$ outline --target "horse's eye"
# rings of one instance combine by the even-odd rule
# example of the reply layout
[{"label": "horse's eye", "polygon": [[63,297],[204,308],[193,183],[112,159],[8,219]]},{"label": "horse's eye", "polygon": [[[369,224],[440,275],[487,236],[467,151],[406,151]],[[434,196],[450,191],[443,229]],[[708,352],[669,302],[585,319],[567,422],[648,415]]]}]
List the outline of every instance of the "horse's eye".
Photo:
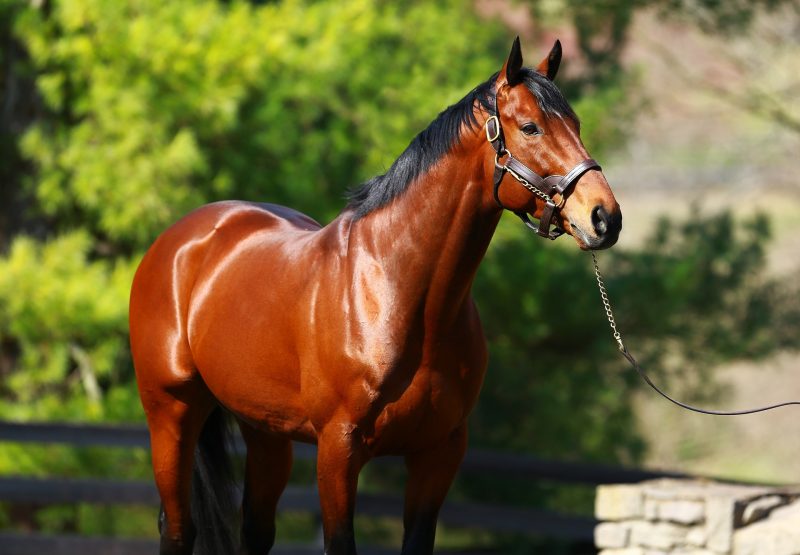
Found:
[{"label": "horse's eye", "polygon": [[538,126],[534,123],[530,122],[525,124],[521,128],[522,132],[527,135],[538,135],[542,134],[542,133]]}]

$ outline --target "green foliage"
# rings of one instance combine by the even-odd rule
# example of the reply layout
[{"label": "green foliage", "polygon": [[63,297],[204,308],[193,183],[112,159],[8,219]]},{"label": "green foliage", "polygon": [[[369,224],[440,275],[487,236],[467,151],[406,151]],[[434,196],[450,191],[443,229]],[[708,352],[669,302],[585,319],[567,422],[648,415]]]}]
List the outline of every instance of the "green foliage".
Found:
[{"label": "green foliage", "polygon": [[153,510],[149,507],[113,506],[103,507],[83,503],[71,506],[51,506],[36,513],[39,529],[45,532],[57,533],[66,531],[79,532],[83,535],[90,536],[133,537],[141,538],[146,537],[157,538],[157,529],[153,524]]},{"label": "green foliage", "polygon": [[[630,399],[640,380],[617,353],[596,288],[590,257],[568,245],[566,249],[547,247],[520,232],[503,234],[504,240],[493,242],[475,288],[491,351],[490,368],[473,425],[473,440],[483,445],[556,457],[637,462],[645,447],[632,423]],[[789,287],[763,277],[764,249],[769,237],[767,220],[761,215],[737,222],[728,211],[709,216],[696,216],[682,223],[664,218],[641,251],[612,251],[599,257],[620,329],[629,347],[660,383],[678,376],[682,382],[702,389],[709,381],[708,371],[714,364],[741,357],[760,357],[795,342],[783,330],[800,316],[800,306]],[[514,414],[513,426],[505,420]]]},{"label": "green foliage", "polygon": [[29,11],[18,27],[37,67],[42,69],[37,85],[53,118],[45,118],[27,134],[21,146],[40,169],[33,185],[42,210],[72,225],[77,220],[116,244],[143,248],[167,225],[198,204],[219,198],[267,198],[327,217],[339,208],[344,185],[355,184],[388,164],[415,131],[424,126],[448,100],[453,101],[497,68],[500,57],[491,56],[492,36],[497,47],[500,34],[483,24],[481,34],[491,40],[479,49],[465,37],[480,31],[476,17],[459,17],[460,33],[440,33],[449,15],[464,8],[458,0],[434,8],[422,2],[401,7],[358,0],[342,3],[281,2],[257,8],[242,2],[227,6],[214,2],[121,2],[114,0],[84,0],[55,4],[50,18]]},{"label": "green foliage", "polygon": [[[15,163],[14,184],[25,180],[27,193],[34,201],[35,236],[21,236],[8,243],[0,235],[0,417],[18,419],[97,420],[140,420],[142,416],[127,350],[126,296],[138,257],[162,229],[197,205],[223,198],[266,200],[294,206],[325,220],[342,208],[345,189],[388,167],[412,137],[441,111],[499,68],[510,41],[498,24],[477,19],[464,0],[448,0],[439,3],[309,2],[293,0],[256,6],[246,2],[77,0],[40,4],[0,0],[4,38],[12,28],[16,45],[29,56],[12,59],[18,75],[35,75],[34,120],[21,136],[8,134],[8,159],[24,156],[34,171]],[[0,446],[0,473],[102,476],[110,471],[129,477],[150,474],[145,460],[128,465],[117,454],[80,450],[53,450],[6,444]],[[86,529],[88,508],[55,508],[41,515],[50,530]],[[105,532],[122,530],[112,517]],[[441,32],[458,20],[458,33]],[[19,196],[3,188],[3,199]]]},{"label": "green foliage", "polygon": [[[464,2],[453,0],[434,6],[421,2],[402,6],[358,0],[342,3],[288,1],[258,7],[245,3],[77,0],[53,3],[51,10],[19,9],[14,24],[17,38],[28,50],[44,112],[20,139],[20,149],[37,169],[28,179],[28,189],[57,236],[43,245],[30,238],[18,238],[0,264],[0,334],[15,345],[15,370],[6,381],[6,405],[0,408],[6,416],[106,417],[115,407],[102,402],[107,393],[131,387],[132,374],[126,360],[126,297],[138,253],[167,225],[198,205],[222,198],[262,199],[292,205],[325,220],[341,208],[345,189],[389,165],[414,133],[425,126],[448,101],[454,101],[497,69],[506,46],[502,30],[471,15],[459,16],[460,33],[440,33],[464,8]],[[479,33],[488,41],[479,46],[467,38]]]},{"label": "green foliage", "polygon": [[[493,242],[476,282],[475,291],[491,350],[490,367],[476,414],[472,422],[472,440],[484,446],[524,452],[534,452],[545,457],[571,457],[580,452],[580,458],[636,460],[643,447],[631,422],[629,399],[634,383],[627,374],[613,367],[615,346],[605,325],[593,280],[590,257],[573,249],[545,246],[520,228],[516,228],[503,240]],[[514,414],[513,426],[504,421]]]},{"label": "green foliage", "polygon": [[763,214],[738,223],[728,211],[710,216],[693,218],[681,223],[662,218],[642,253],[635,256],[620,252],[615,263],[625,276],[619,289],[627,291],[629,285],[648,291],[647,310],[631,316],[630,329],[662,329],[661,335],[679,340],[689,357],[698,359],[694,366],[712,364],[734,357],[755,357],[774,350],[782,333],[772,333],[781,328],[781,307],[774,303],[776,293],[781,289],[778,283],[764,282],[762,272],[765,262],[765,246],[770,236],[768,222]]},{"label": "green foliage", "polygon": [[97,418],[103,414],[103,384],[113,383],[127,339],[127,298],[135,261],[118,260],[113,263],[101,260],[90,260],[91,238],[86,232],[75,231],[43,244],[21,236],[13,244],[7,257],[0,260],[0,335],[16,339],[20,352],[16,371],[5,380],[6,395],[0,398],[0,411],[4,416],[21,419],[46,414],[58,418]]}]

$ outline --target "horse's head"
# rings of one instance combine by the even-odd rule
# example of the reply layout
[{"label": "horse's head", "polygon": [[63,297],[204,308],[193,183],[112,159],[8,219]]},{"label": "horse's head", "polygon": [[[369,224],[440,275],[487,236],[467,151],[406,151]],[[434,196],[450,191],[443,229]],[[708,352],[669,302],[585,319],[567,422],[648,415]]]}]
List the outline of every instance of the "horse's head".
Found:
[{"label": "horse's head", "polygon": [[[561,60],[561,44],[557,41],[549,54],[535,70],[523,67],[520,46],[517,38],[507,61],[495,81],[497,119],[489,117],[485,132],[496,153],[494,195],[499,205],[516,213],[530,225],[528,214],[540,219],[539,234],[554,238],[562,230],[571,235],[582,249],[604,249],[616,243],[621,229],[622,218],[620,208],[598,164],[590,158],[580,138],[580,125],[577,117],[553,82]],[[550,231],[550,223],[555,225],[556,233]]]}]

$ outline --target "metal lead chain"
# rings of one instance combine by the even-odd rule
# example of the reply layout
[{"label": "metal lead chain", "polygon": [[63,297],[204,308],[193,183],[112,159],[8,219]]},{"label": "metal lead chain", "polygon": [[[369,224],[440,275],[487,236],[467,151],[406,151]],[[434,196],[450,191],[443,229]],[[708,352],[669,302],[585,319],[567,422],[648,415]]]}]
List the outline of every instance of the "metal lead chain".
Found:
[{"label": "metal lead chain", "polygon": [[595,253],[592,252],[595,274],[601,298],[609,324],[621,353],[647,384],[660,395],[669,401],[685,409],[699,413],[711,415],[728,416],[745,415],[767,411],[782,407],[800,405],[800,401],[791,401],[750,409],[734,411],[721,411],[698,408],[676,400],[655,385],[630,352],[626,348],[618,331],[603,279],[600,273]]},{"label": "metal lead chain", "polygon": [[602,276],[601,276],[596,256],[594,252],[591,252],[594,266],[594,270],[602,302],[604,307],[608,322],[613,333],[613,336],[617,343],[620,351],[624,353],[626,349],[621,337],[621,335],[617,328],[615,320]]},{"label": "metal lead chain", "polygon": [[512,173],[514,172],[508,172],[513,174],[522,185],[532,193],[540,198],[546,202],[549,202],[555,204],[553,200],[550,196],[536,188],[525,180]]}]

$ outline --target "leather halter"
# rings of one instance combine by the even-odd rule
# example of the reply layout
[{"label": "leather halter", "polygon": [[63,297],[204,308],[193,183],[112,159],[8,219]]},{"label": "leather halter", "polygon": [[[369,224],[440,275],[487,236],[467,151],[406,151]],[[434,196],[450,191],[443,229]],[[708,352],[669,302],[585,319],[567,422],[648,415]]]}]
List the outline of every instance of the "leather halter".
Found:
[{"label": "leather halter", "polygon": [[[486,136],[495,151],[494,187],[493,191],[495,200],[500,207],[514,212],[527,227],[541,236],[554,240],[566,232],[553,223],[556,212],[562,208],[574,184],[589,170],[601,170],[601,166],[593,159],[586,159],[580,162],[565,175],[553,175],[542,177],[515,158],[505,147],[503,132],[499,118],[499,110],[495,107],[496,114],[489,117],[485,124]],[[499,188],[506,171],[532,193],[546,202],[537,226],[531,221],[526,212],[510,210],[503,205],[499,197]],[[502,165],[500,159],[505,159]]]}]

